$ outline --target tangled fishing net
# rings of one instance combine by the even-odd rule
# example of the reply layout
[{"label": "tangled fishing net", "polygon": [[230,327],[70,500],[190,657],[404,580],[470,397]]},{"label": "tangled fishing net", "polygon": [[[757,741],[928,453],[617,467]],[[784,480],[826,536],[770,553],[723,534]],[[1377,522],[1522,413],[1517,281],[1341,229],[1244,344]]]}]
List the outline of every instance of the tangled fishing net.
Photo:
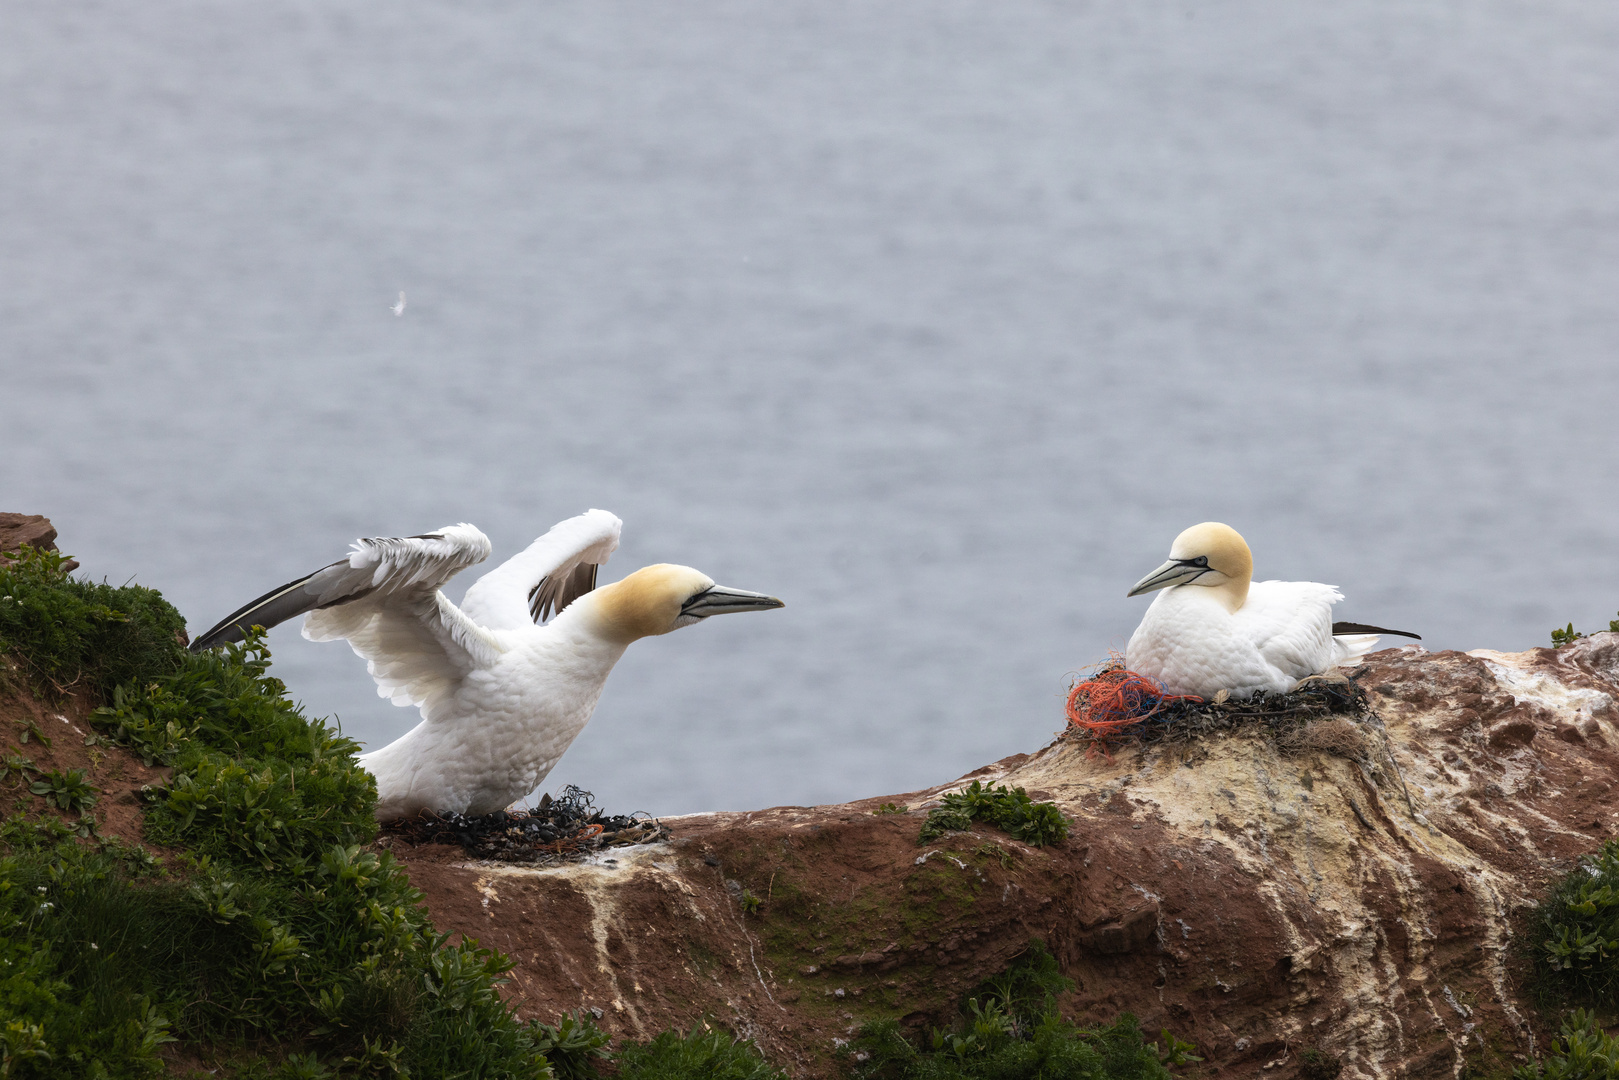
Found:
[{"label": "tangled fishing net", "polygon": [[570,784],[557,799],[544,794],[539,805],[532,810],[502,811],[471,817],[453,812],[424,813],[418,817],[384,822],[381,832],[411,844],[459,844],[467,854],[479,858],[509,862],[551,864],[573,861],[601,849],[656,842],[670,835],[668,828],[644,813],[629,815],[609,815],[594,806],[593,794]]},{"label": "tangled fishing net", "polygon": [[1202,702],[1201,697],[1169,694],[1158,681],[1128,670],[1115,660],[1092,676],[1073,685],[1067,699],[1068,736],[1077,735],[1088,740],[1088,756],[1099,753],[1110,759],[1109,742],[1133,733],[1132,729],[1162,714],[1169,706],[1179,702]]},{"label": "tangled fishing net", "polygon": [[1101,756],[1111,761],[1111,748],[1125,742],[1191,742],[1200,737],[1257,726],[1266,731],[1284,751],[1311,749],[1351,756],[1365,751],[1360,724],[1380,725],[1363,690],[1340,671],[1310,677],[1286,694],[1260,692],[1243,699],[1227,699],[1223,693],[1208,701],[1196,696],[1169,694],[1158,681],[1126,669],[1117,655],[1090,676],[1072,685],[1067,700],[1068,725],[1062,737],[1087,743],[1087,756]]}]

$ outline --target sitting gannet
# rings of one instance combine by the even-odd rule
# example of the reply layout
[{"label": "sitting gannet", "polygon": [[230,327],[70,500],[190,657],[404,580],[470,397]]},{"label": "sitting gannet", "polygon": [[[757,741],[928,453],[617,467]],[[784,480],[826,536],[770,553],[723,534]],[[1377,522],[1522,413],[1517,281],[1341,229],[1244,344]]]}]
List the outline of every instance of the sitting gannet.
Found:
[{"label": "sitting gannet", "polygon": [[1417,638],[1416,634],[1353,623],[1332,623],[1331,607],[1344,597],[1334,586],[1310,582],[1252,581],[1252,556],[1247,544],[1233,528],[1213,521],[1191,527],[1176,537],[1168,561],[1136,584],[1127,596],[1165,589],[1150,606],[1126,647],[1126,668],[1160,681],[1168,692],[1209,698],[1224,689],[1234,698],[1250,698],[1256,691],[1289,692],[1303,679],[1339,665],[1354,665],[1375,646],[1380,633]]},{"label": "sitting gannet", "polygon": [[248,626],[270,627],[304,613],[303,637],[317,641],[345,639],[367,665],[382,697],[419,707],[424,720],[397,740],[358,759],[377,779],[379,820],[441,810],[480,816],[503,808],[534,791],[589,720],[611,669],[632,641],[693,624],[712,615],[784,607],[776,597],[719,586],[695,569],[666,563],[645,567],[612,584],[596,587],[597,571],[618,545],[622,521],[607,511],[593,510],[557,524],[523,551],[469,587],[459,609],[439,589],[458,572],[489,557],[491,542],[478,528],[464,523],[419,536],[357,540],[351,555],[250,603],[195,640],[192,651],[243,639]]}]

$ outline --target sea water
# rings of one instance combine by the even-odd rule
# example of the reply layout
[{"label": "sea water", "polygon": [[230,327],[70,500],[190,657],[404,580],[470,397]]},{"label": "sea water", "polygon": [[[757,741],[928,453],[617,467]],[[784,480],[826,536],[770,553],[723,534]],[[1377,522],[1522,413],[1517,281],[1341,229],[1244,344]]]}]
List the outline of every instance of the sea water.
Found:
[{"label": "sea water", "polygon": [[[1552,625],[1603,628],[1619,609],[1619,506],[1613,480],[1619,362],[1619,7],[1591,3],[781,2],[426,4],[88,3],[12,9],[0,48],[0,509],[49,514],[88,575],[160,587],[200,631],[254,596],[341,556],[350,540],[472,521],[509,555],[562,517],[604,506],[627,523],[605,581],[651,561],[688,562],[725,584],[782,596],[785,610],[722,618],[632,647],[548,788],[577,782],[618,812],[760,807],[901,792],[1043,744],[1061,727],[1067,680],[1123,646],[1149,599],[1124,597],[1187,524],[1223,519],[1247,535],[1260,577],[1331,581],[1346,593],[1340,617],[1418,631],[1431,649],[1545,645]],[[340,644],[310,645],[289,624],[271,634],[278,672],[308,708],[376,747],[417,721],[374,695],[362,663]]]}]

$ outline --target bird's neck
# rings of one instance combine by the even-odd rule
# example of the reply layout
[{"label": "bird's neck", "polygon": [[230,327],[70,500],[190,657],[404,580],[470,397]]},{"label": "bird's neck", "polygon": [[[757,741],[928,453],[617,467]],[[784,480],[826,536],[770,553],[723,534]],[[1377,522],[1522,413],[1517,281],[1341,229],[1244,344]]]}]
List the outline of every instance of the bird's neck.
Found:
[{"label": "bird's neck", "polygon": [[[1205,588],[1228,612],[1233,614],[1242,608],[1247,599],[1250,583],[1249,577],[1229,580],[1218,585]],[[1181,588],[1199,588],[1195,585],[1186,585]]]},{"label": "bird's neck", "polygon": [[623,653],[630,643],[645,635],[625,632],[624,628],[601,609],[599,589],[578,598],[548,623],[547,627],[579,648],[592,652],[611,653],[613,663]]}]

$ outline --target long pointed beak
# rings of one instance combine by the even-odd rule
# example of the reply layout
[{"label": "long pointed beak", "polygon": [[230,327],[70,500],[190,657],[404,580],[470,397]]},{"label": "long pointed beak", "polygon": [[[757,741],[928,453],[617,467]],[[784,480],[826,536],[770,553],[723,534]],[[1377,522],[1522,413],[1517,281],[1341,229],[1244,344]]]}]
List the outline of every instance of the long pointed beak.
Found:
[{"label": "long pointed beak", "polygon": [[784,607],[784,603],[777,598],[760,593],[736,589],[716,585],[689,599],[682,607],[681,614],[701,618],[719,614],[773,609]]},{"label": "long pointed beak", "polygon": [[1211,571],[1206,567],[1201,567],[1185,561],[1171,559],[1135,584],[1126,595],[1131,597],[1192,581]]}]

